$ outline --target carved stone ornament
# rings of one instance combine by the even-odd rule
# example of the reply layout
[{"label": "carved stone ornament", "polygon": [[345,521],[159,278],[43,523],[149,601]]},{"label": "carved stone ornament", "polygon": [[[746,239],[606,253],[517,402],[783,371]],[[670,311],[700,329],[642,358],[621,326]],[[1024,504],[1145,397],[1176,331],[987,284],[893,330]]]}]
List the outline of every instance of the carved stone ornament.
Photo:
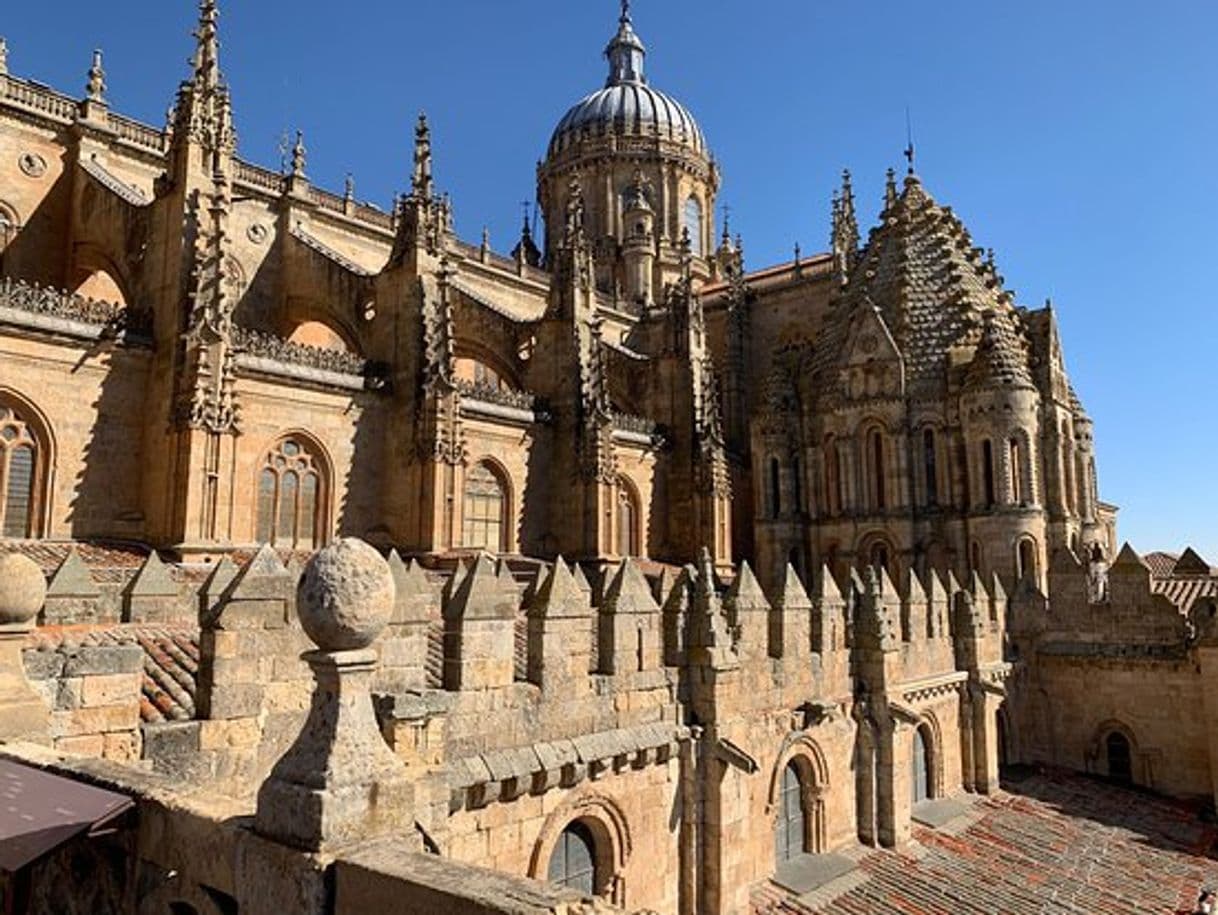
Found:
[{"label": "carved stone ornament", "polygon": [[250,241],[255,244],[260,245],[264,244],[269,236],[269,231],[264,225],[256,223],[249,226],[247,230],[247,236]]},{"label": "carved stone ornament", "polygon": [[20,155],[18,159],[18,164],[21,171],[27,176],[33,178],[40,178],[45,175],[48,166],[46,160],[41,155],[31,152],[27,152]]}]

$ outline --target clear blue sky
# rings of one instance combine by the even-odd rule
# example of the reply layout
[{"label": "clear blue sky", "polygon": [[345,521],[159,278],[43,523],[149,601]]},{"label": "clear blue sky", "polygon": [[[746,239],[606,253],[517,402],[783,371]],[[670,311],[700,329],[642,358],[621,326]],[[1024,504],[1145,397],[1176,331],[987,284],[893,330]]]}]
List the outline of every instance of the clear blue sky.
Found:
[{"label": "clear blue sky", "polygon": [[[921,175],[932,194],[961,213],[978,244],[996,249],[1000,269],[1025,305],[1053,297],[1063,327],[1069,369],[1096,426],[1101,496],[1122,506],[1121,535],[1142,551],[1193,544],[1218,564],[1218,417],[1216,407],[1218,200],[1218,2],[1166,0],[1151,4],[1097,0],[1023,0],[1017,3],[779,0],[635,0],[636,27],[648,45],[650,80],[685,102],[698,117],[725,174],[724,194],[753,269],[788,257],[797,239],[806,253],[825,247],[830,196],[842,167],[854,170],[862,215],[869,224],[879,210],[884,168],[902,165],[906,105],[912,108]],[[351,170],[359,196],[385,206],[408,181],[413,117],[424,107],[432,118],[438,183],[453,194],[458,230],[473,241],[488,224],[496,249],[509,250],[550,132],[566,108],[605,79],[601,52],[615,26],[616,0],[452,0],[436,3],[377,0],[222,0],[223,67],[234,93],[242,156],[275,167],[283,130],[304,129],[313,181],[337,190]],[[104,48],[112,105],[158,125],[187,66],[195,9],[192,0],[61,1],[52,5],[5,3],[0,32],[9,39],[11,71],[79,93],[92,48]]]}]

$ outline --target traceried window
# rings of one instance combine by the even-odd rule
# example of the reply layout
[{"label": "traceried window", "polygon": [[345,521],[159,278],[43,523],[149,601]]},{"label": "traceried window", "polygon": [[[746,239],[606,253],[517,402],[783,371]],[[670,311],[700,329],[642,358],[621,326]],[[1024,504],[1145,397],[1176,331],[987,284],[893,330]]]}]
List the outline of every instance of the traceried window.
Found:
[{"label": "traceried window", "polygon": [[629,556],[636,557],[641,555],[639,530],[640,510],[633,486],[623,478],[618,482],[617,509],[617,551],[619,556]]},{"label": "traceried window", "polygon": [[550,858],[547,877],[550,882],[590,896],[597,894],[598,884],[596,843],[592,832],[584,823],[577,821],[572,823],[561,833]]},{"label": "traceried window", "polygon": [[703,212],[701,203],[697,198],[692,196],[685,202],[683,225],[689,236],[691,248],[691,253],[695,256],[703,256],[702,233]]},{"label": "traceried window", "polygon": [[493,552],[507,552],[506,534],[507,490],[500,476],[484,461],[472,466],[466,473],[463,506],[463,523],[462,546],[481,549]]},{"label": "traceried window", "polygon": [[300,438],[289,437],[280,441],[268,454],[258,481],[256,538],[258,542],[289,549],[316,549],[324,544],[324,484],[320,462]]},{"label": "traceried window", "polygon": [[30,427],[19,412],[4,403],[0,403],[0,536],[5,538],[24,539],[36,536],[37,487],[40,477],[39,446]]}]

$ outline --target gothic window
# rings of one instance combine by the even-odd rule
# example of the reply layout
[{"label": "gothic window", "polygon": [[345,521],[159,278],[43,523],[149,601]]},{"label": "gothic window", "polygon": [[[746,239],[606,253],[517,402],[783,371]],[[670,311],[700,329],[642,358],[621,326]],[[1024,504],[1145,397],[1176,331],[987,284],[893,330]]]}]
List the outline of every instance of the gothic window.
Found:
[{"label": "gothic window", "polygon": [[463,506],[463,525],[462,546],[482,549],[493,552],[507,552],[507,488],[501,477],[484,461],[470,468],[466,475]]},{"label": "gothic window", "polygon": [[702,232],[703,211],[700,201],[695,197],[689,197],[686,202],[684,210],[684,219],[683,226],[688,232],[692,254],[699,257],[703,255]]},{"label": "gothic window", "polygon": [[37,490],[43,471],[39,460],[41,452],[33,431],[23,416],[15,409],[0,401],[0,537],[18,539],[32,538],[39,535],[36,515],[38,507]]},{"label": "gothic window", "polygon": [[912,803],[916,805],[930,799],[933,795],[931,784],[932,770],[930,756],[930,741],[925,733],[926,728],[922,726],[915,730],[913,737],[912,782]]},{"label": "gothic window", "polygon": [[1129,740],[1125,735],[1117,731],[1112,731],[1106,738],[1105,745],[1107,760],[1108,774],[1110,778],[1121,783],[1128,784],[1132,782],[1132,754]]},{"label": "gothic window", "polygon": [[259,475],[256,512],[256,540],[279,548],[296,549],[316,549],[324,544],[324,486],[322,463],[301,438],[287,437],[272,448]]},{"label": "gothic window", "polygon": [[561,833],[550,858],[547,878],[550,882],[590,896],[596,894],[600,882],[597,867],[596,842],[591,830],[582,822],[577,821],[572,823]]},{"label": "gothic window", "polygon": [[805,839],[806,835],[805,814],[802,795],[803,791],[799,773],[793,761],[783,769],[781,786],[777,802],[777,815],[775,823],[775,855],[777,863],[780,864],[806,852]]},{"label": "gothic window", "polygon": [[771,516],[776,519],[781,515],[781,491],[780,464],[778,458],[770,458],[769,463],[769,488],[770,510]]},{"label": "gothic window", "polygon": [[631,556],[636,557],[641,555],[639,530],[640,514],[638,499],[631,483],[624,478],[620,478],[618,483],[617,504],[617,551],[619,556]]},{"label": "gothic window", "polygon": [[925,478],[925,492],[926,504],[933,507],[938,505],[938,486],[937,453],[935,433],[932,429],[925,429],[923,436],[923,463]]},{"label": "gothic window", "polygon": [[995,475],[993,443],[988,439],[983,442],[982,451],[983,463],[984,507],[991,508],[995,503]]}]

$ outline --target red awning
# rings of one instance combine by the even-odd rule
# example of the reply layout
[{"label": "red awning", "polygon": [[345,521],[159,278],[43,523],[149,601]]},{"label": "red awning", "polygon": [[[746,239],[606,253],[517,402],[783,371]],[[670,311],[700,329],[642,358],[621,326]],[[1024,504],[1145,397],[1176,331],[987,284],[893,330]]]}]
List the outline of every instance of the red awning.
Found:
[{"label": "red awning", "polygon": [[0,871],[12,873],[53,851],[68,841],[82,834],[94,834],[135,805],[130,798],[15,762],[0,759]]}]

